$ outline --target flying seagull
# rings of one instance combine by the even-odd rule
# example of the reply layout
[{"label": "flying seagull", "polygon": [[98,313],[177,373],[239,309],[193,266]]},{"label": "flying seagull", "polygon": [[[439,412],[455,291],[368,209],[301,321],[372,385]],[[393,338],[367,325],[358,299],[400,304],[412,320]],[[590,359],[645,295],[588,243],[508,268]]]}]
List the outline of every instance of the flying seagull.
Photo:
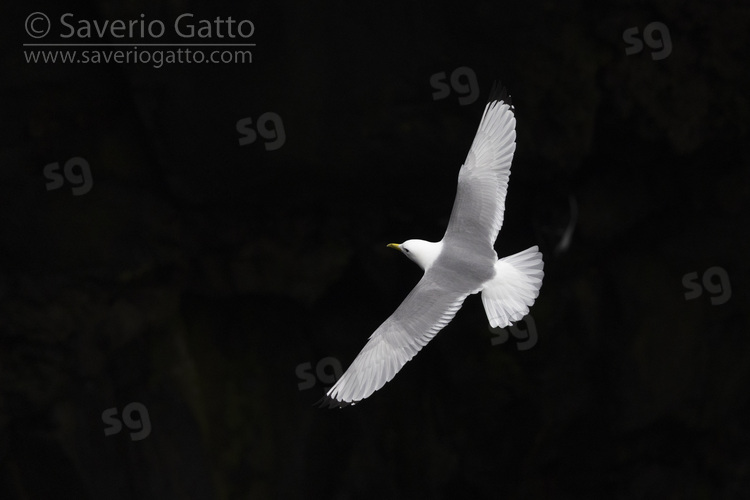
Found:
[{"label": "flying seagull", "polygon": [[376,330],[348,369],[320,401],[321,406],[342,407],[361,401],[380,389],[444,327],[451,321],[468,295],[480,293],[489,322],[492,327],[505,327],[525,316],[538,295],[544,274],[542,255],[535,246],[499,260],[493,246],[503,222],[505,199],[515,145],[515,124],[514,109],[506,89],[497,83],[493,88],[466,160],[459,170],[457,193],[450,219],[443,239],[437,243],[414,239],[387,246],[400,251],[424,270],[423,277],[391,316]]}]

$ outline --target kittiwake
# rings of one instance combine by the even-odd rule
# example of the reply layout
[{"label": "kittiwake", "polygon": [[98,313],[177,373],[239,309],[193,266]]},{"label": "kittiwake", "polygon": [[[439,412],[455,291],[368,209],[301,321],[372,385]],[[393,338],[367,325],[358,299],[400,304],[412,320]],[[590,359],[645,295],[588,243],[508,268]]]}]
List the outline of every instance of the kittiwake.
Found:
[{"label": "kittiwake", "polygon": [[505,88],[497,83],[493,88],[466,160],[459,170],[457,193],[446,231],[441,241],[435,242],[413,239],[387,246],[400,251],[424,270],[423,277],[391,316],[372,334],[364,347],[346,371],[327,392],[321,402],[322,406],[341,407],[361,401],[380,389],[442,329],[451,321],[468,295],[480,293],[489,322],[492,327],[505,327],[525,316],[539,294],[544,274],[542,254],[535,245],[516,254],[499,259],[494,249],[494,244],[503,222],[505,200],[516,138],[514,108]]}]

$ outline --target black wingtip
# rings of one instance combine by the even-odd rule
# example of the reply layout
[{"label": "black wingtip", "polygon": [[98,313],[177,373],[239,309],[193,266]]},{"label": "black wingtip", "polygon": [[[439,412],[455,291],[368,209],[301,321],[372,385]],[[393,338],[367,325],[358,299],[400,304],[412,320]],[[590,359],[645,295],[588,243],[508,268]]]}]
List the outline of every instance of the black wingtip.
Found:
[{"label": "black wingtip", "polygon": [[313,405],[319,408],[326,408],[330,409],[339,408],[344,408],[353,404],[349,402],[340,401],[329,397],[329,396],[325,395]]},{"label": "black wingtip", "polygon": [[501,101],[507,104],[513,108],[513,105],[511,97],[506,87],[498,80],[494,80],[489,96],[488,103],[496,101]]}]

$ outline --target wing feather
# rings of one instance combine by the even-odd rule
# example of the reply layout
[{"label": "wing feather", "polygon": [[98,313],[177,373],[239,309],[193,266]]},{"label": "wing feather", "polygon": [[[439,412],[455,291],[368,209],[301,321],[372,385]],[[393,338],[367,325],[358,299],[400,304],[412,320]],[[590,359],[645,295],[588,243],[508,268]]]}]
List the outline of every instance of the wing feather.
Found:
[{"label": "wing feather", "polygon": [[343,375],[326,394],[320,405],[334,407],[352,404],[365,398],[381,388],[395,376],[406,363],[410,360],[443,328],[452,320],[468,294],[447,290],[439,286],[433,278],[432,273],[428,271],[392,315],[372,334],[364,347]]},{"label": "wing feather", "polygon": [[445,236],[446,241],[453,239],[472,237],[487,243],[493,246],[503,222],[505,201],[516,139],[514,109],[510,103],[506,93],[501,89],[498,96],[486,105],[478,130],[466,159],[459,172],[457,194]]}]

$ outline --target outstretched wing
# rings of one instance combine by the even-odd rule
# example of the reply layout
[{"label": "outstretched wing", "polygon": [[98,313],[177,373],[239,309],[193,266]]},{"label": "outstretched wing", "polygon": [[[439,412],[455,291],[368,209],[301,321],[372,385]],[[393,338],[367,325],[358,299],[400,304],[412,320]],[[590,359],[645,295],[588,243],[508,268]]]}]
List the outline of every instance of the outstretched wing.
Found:
[{"label": "outstretched wing", "polygon": [[415,287],[390,317],[370,336],[368,341],[351,365],[320,402],[321,406],[340,407],[355,403],[367,397],[381,388],[396,375],[403,366],[410,360],[444,327],[450,322],[462,305],[464,300],[468,294],[445,289],[436,282],[434,271],[429,269]]},{"label": "outstretched wing", "polygon": [[477,244],[493,246],[503,222],[505,200],[516,139],[514,110],[506,91],[502,86],[496,85],[486,106],[476,135],[466,159],[459,172],[457,194],[444,240],[446,244],[451,240],[468,240]]}]

